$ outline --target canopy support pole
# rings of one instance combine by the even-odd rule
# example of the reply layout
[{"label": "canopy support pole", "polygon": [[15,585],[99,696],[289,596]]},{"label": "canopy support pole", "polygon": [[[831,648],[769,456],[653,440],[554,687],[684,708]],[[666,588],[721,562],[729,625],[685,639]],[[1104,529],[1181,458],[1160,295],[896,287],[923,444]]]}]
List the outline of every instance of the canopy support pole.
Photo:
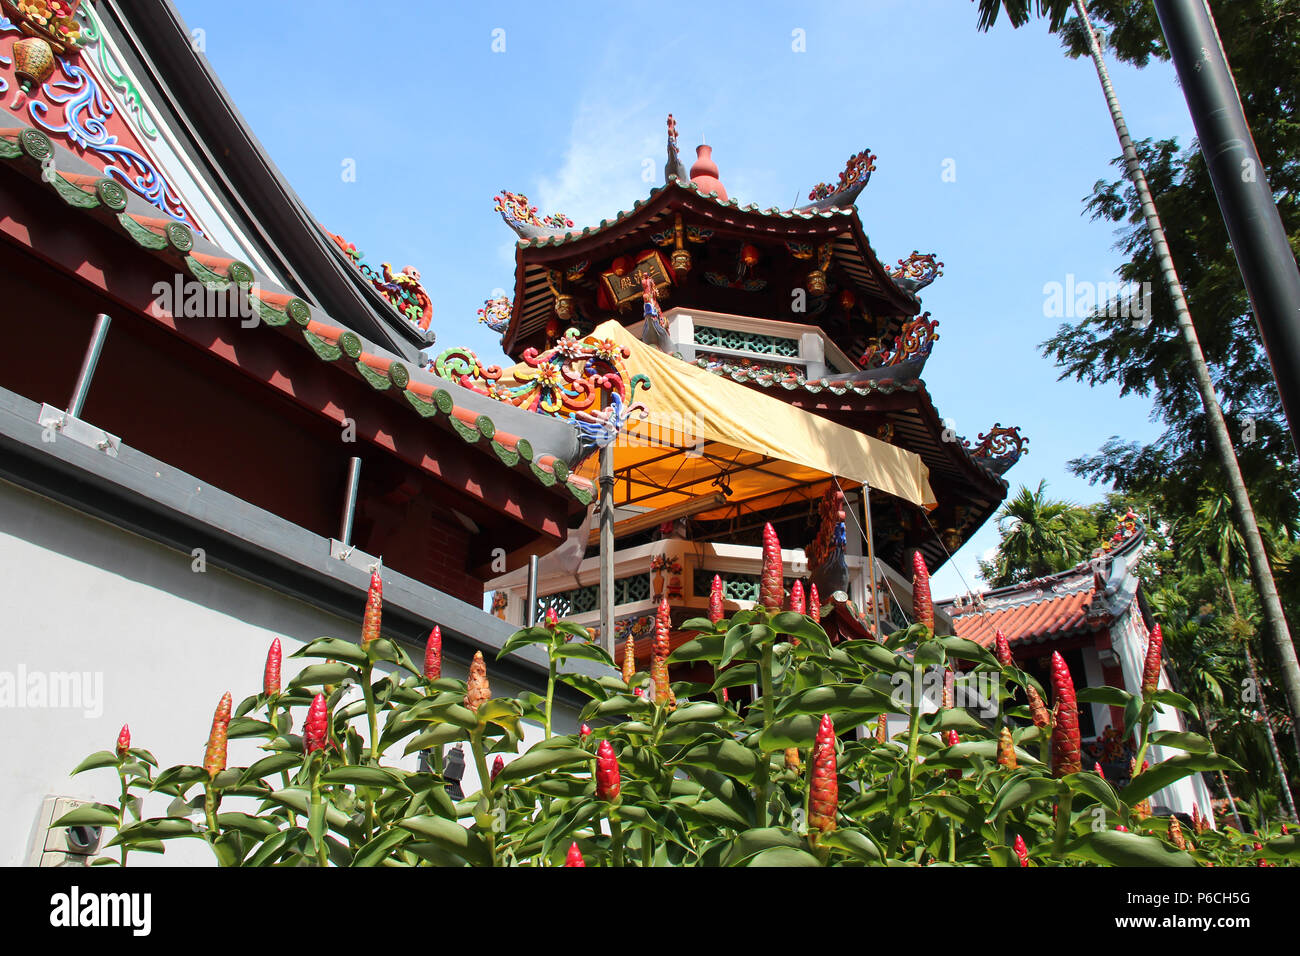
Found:
[{"label": "canopy support pole", "polygon": [[870,486],[864,483],[862,487],[862,504],[864,512],[868,562],[869,583],[874,625],[878,641],[883,639],[880,623],[879,604],[877,590],[877,572],[874,554],[872,519],[869,496],[870,492]]},{"label": "canopy support pole", "polygon": [[600,524],[600,613],[601,643],[612,657],[614,653],[614,505],[614,453],[613,442],[601,448],[599,452]]}]

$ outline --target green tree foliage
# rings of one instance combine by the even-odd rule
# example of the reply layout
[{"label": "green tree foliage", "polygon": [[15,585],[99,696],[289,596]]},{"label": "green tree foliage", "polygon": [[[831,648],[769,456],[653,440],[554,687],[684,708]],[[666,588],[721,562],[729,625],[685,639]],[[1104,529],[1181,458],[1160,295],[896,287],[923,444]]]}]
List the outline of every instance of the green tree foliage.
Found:
[{"label": "green tree foliage", "polygon": [[1049,498],[1046,493],[1046,481],[1040,481],[1036,491],[1022,485],[1016,495],[1002,506],[996,518],[1000,539],[996,555],[992,561],[980,561],[980,575],[991,587],[1003,587],[1068,569],[1087,557],[1096,545],[1098,530],[1095,516],[1088,510],[1066,501]]}]

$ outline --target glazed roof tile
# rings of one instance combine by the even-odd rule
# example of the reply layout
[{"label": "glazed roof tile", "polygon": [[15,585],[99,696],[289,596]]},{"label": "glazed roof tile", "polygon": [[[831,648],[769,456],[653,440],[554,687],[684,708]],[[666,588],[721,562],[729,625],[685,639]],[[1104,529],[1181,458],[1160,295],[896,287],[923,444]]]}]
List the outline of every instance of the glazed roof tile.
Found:
[{"label": "glazed roof tile", "polygon": [[[130,198],[121,184],[108,177],[56,170],[48,179],[42,177],[41,161],[65,150],[54,145],[44,133],[29,127],[0,128],[0,159],[21,168],[31,178],[45,181],[65,202],[115,226],[138,245],[178,266],[209,288],[220,292],[236,286],[246,288],[263,324],[277,329],[311,350],[322,361],[341,366],[366,381],[373,389],[402,397],[415,413],[491,453],[510,469],[531,475],[538,483],[549,488],[558,484],[586,506],[595,497],[592,482],[571,472],[567,462],[550,454],[536,454],[526,437],[498,430],[492,416],[470,409],[456,396],[465,389],[421,371],[409,369],[397,356],[371,344],[368,352],[359,335],[342,327],[306,301],[279,289],[244,263],[224,255],[196,251],[193,231],[175,220],[126,211]],[[502,405],[503,417],[515,417],[516,409]]]}]

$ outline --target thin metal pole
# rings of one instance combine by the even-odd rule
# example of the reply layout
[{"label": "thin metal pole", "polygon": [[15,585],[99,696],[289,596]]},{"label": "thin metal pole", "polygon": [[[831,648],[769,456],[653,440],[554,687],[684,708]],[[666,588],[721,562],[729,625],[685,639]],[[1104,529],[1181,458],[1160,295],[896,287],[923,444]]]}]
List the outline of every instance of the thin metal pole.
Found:
[{"label": "thin metal pole", "polygon": [[874,556],[873,529],[869,495],[870,490],[867,484],[862,485],[863,495],[862,501],[864,510],[870,589],[874,625],[877,638],[883,639],[880,623],[879,605],[876,582],[877,570]]},{"label": "thin metal pole", "polygon": [[1156,0],[1155,8],[1194,123],[1195,130],[1269,361],[1294,442],[1300,449],[1300,274],[1263,165],[1254,143],[1212,14],[1203,0]]},{"label": "thin metal pole", "polygon": [[538,582],[539,572],[539,556],[530,554],[528,569],[526,605],[526,623],[528,627],[536,626],[537,620]]},{"label": "thin metal pole", "polygon": [[600,520],[600,609],[601,643],[609,653],[614,654],[614,492],[615,480],[613,468],[614,447],[611,442],[599,450]]},{"label": "thin metal pole", "polygon": [[359,477],[361,465],[360,457],[353,456],[350,460],[341,522],[340,541],[346,547],[350,547],[353,530],[355,513],[359,486]]},{"label": "thin metal pole", "polygon": [[106,337],[111,320],[109,316],[101,313],[97,315],[93,329],[90,344],[85,354],[67,410],[68,415],[75,418],[80,418],[82,410]]}]

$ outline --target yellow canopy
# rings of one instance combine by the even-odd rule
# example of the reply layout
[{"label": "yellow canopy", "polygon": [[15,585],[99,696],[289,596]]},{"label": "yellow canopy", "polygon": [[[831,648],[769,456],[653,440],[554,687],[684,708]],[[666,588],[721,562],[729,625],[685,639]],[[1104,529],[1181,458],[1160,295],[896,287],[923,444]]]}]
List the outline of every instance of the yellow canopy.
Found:
[{"label": "yellow canopy", "polygon": [[[888,493],[931,510],[937,503],[928,480],[928,469],[916,455],[689,364],[640,341],[618,321],[610,319],[592,332],[597,339],[611,339],[628,350],[628,375],[646,374],[652,387],[635,395],[650,410],[647,420],[632,419],[615,446],[616,505],[657,509],[721,491],[728,494],[727,505],[699,515],[702,519],[722,517],[742,506],[744,510],[756,510],[822,494],[830,477]],[[584,470],[594,469],[596,456],[592,456]]]}]

